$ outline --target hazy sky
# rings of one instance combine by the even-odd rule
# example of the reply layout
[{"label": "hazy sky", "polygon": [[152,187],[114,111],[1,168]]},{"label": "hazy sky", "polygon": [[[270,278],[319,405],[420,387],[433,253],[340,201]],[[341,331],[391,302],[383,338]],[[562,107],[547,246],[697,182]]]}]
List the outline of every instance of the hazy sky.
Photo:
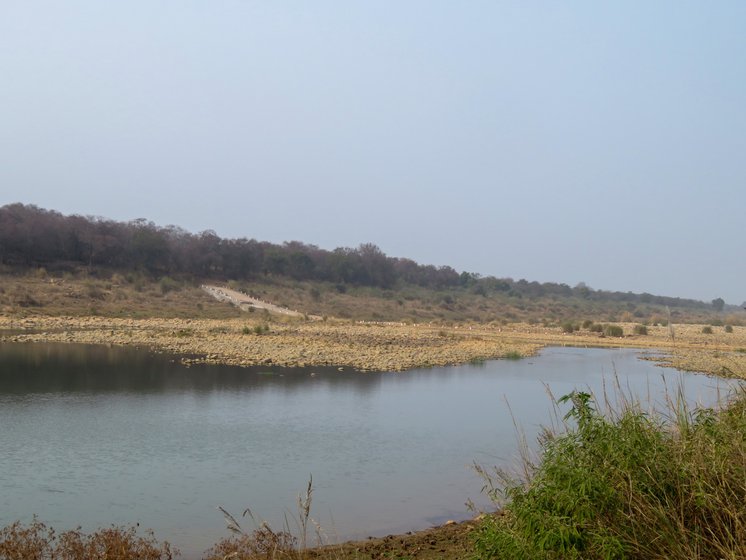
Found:
[{"label": "hazy sky", "polygon": [[194,232],[213,228],[219,235],[274,241],[298,240],[329,249],[372,241],[389,255],[503,277],[586,284],[590,287],[739,302],[746,300],[746,3],[742,1],[507,2],[503,1],[358,1],[56,0],[1,0],[0,5],[0,205],[17,201],[70,213],[126,220],[144,217],[160,225],[176,224]]}]

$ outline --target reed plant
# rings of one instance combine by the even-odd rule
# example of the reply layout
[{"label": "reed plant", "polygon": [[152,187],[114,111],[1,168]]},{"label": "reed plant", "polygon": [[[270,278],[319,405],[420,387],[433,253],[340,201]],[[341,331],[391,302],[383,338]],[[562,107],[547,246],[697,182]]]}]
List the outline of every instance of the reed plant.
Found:
[{"label": "reed plant", "polygon": [[[223,560],[229,558],[237,560],[302,560],[310,556],[308,539],[309,523],[315,528],[316,538],[315,546],[320,547],[326,544],[324,536],[318,523],[310,517],[313,492],[313,477],[310,476],[305,492],[297,496],[297,510],[294,515],[286,515],[283,530],[275,530],[267,522],[260,519],[248,508],[240,516],[251,521],[253,529],[245,529],[237,518],[222,507],[218,507],[224,516],[230,536],[221,540],[206,552],[205,560]],[[327,547],[323,554],[314,553],[314,557],[331,560],[335,558],[334,547]]]},{"label": "reed plant", "polygon": [[504,508],[500,516],[486,516],[476,532],[477,558],[520,559],[746,559],[746,392],[743,387],[722,408],[688,408],[680,390],[669,394],[667,411],[659,413],[645,412],[638,401],[624,398],[600,411],[595,397],[585,392],[574,392],[558,400],[571,406],[559,428],[545,431],[540,440],[541,458],[533,461],[525,453],[519,474],[497,470],[483,475],[492,498]]}]

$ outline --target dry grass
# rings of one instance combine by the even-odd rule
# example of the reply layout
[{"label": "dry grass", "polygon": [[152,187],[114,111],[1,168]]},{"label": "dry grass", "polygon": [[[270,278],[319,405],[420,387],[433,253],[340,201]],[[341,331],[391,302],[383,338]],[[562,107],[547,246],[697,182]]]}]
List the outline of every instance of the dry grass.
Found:
[{"label": "dry grass", "polygon": [[[652,324],[667,316],[665,309],[651,304],[634,304],[612,300],[597,301],[580,298],[518,297],[499,292],[482,295],[463,288],[437,290],[406,286],[393,290],[296,281],[284,278],[267,277],[259,282],[230,281],[229,286],[265,300],[312,315],[358,320],[389,321],[450,324],[466,322],[507,324],[517,322],[558,326],[563,322],[589,320],[609,322],[632,322]],[[0,274],[0,313],[17,316],[54,315],[125,317],[183,317],[216,318],[237,316],[238,311],[229,307],[211,304],[198,289],[199,282],[164,278],[157,281],[138,273],[84,272],[52,276],[41,270],[22,274]],[[746,315],[723,316],[710,309],[679,308],[671,312],[675,322],[705,324],[718,320],[724,324],[743,325]]]},{"label": "dry grass", "polygon": [[156,282],[136,274],[126,275],[114,274],[106,278],[67,274],[59,277],[51,277],[43,274],[0,275],[0,311],[2,315],[17,317],[60,316],[94,316],[127,318],[178,317],[230,318],[240,316],[240,311],[229,305],[216,302],[197,286],[187,282],[178,282],[166,279]]},{"label": "dry grass", "polygon": [[170,560],[179,554],[166,542],[158,542],[152,534],[140,535],[135,527],[114,527],[99,530],[91,534],[84,534],[78,529],[57,534],[53,528],[47,526],[35,518],[30,524],[24,525],[17,522],[0,530],[0,559],[5,560]]}]

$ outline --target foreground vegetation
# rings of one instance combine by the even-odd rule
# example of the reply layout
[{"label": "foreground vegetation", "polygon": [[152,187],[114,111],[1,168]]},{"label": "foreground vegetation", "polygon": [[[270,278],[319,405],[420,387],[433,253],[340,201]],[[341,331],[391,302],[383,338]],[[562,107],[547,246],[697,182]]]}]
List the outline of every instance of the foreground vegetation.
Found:
[{"label": "foreground vegetation", "polygon": [[609,559],[620,558],[657,559],[746,559],[746,393],[742,392],[722,411],[707,409],[688,410],[681,400],[671,401],[668,418],[645,413],[637,403],[627,402],[617,411],[600,412],[591,395],[577,391],[564,398],[573,404],[567,417],[574,425],[563,434],[545,433],[540,460],[537,464],[526,458],[521,478],[502,471],[487,477],[495,500],[505,504],[504,515],[486,519],[477,530],[476,547],[479,558],[530,559]]}]

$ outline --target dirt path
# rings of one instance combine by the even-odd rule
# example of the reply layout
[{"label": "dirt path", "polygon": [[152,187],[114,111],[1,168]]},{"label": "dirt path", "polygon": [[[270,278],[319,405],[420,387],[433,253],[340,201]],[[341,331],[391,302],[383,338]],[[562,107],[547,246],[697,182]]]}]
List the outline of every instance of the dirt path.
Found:
[{"label": "dirt path", "polygon": [[209,294],[220,301],[226,301],[238,307],[243,310],[258,309],[266,310],[272,313],[293,317],[304,317],[314,320],[321,320],[321,317],[316,315],[307,315],[296,310],[291,310],[250,296],[242,292],[224,287],[209,285],[203,285],[200,287]]}]

